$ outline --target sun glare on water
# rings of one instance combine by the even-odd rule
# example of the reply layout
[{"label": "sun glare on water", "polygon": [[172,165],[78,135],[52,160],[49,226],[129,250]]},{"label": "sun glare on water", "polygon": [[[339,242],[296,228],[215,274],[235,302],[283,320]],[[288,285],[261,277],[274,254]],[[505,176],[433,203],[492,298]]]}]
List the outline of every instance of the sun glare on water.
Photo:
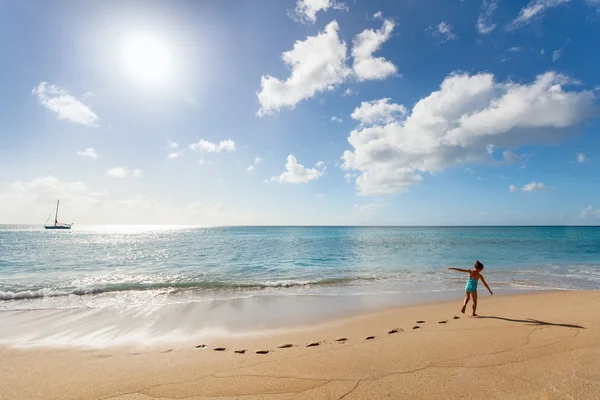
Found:
[{"label": "sun glare on water", "polygon": [[123,50],[123,57],[124,65],[129,75],[141,83],[149,84],[164,83],[168,81],[171,76],[172,70],[172,57],[168,47],[163,41],[150,35],[136,35],[128,38],[124,41]]}]

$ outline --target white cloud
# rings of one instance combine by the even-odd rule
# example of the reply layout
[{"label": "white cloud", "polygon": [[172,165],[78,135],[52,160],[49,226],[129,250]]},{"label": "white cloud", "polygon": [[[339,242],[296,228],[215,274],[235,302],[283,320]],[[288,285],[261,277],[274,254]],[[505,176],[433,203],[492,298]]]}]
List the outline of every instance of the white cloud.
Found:
[{"label": "white cloud", "polygon": [[558,61],[556,60],[560,59],[562,51],[561,49],[558,49],[553,52],[552,59],[553,62]]},{"label": "white cloud", "polygon": [[568,128],[590,118],[596,111],[596,97],[594,91],[565,91],[562,86],[571,82],[566,76],[550,72],[538,76],[531,84],[509,82],[496,82],[492,74],[454,74],[447,77],[438,90],[417,102],[407,117],[399,117],[389,122],[376,122],[371,126],[362,123],[351,133],[348,140],[353,149],[345,152],[342,157],[344,169],[359,171],[360,175],[355,182],[360,195],[393,194],[421,181],[423,172],[436,173],[454,165],[470,162],[480,162],[488,159],[487,151],[491,142],[498,148],[513,148],[552,141],[569,134]]},{"label": "white cloud", "polygon": [[513,193],[517,191],[519,189],[516,186],[511,184],[509,187],[509,192]]},{"label": "white cloud", "polygon": [[217,144],[203,139],[202,139],[197,143],[193,143],[188,146],[191,150],[195,151],[206,152],[215,152],[219,153],[223,151],[231,153],[236,150],[236,146],[234,141],[230,139],[224,140]]},{"label": "white cloud", "polygon": [[486,144],[486,149],[487,153],[491,155],[492,154],[493,154],[495,150],[495,146],[492,144],[488,144],[487,146]]},{"label": "white cloud", "polygon": [[98,157],[98,155],[95,149],[93,148],[85,148],[84,150],[78,151],[77,150],[77,155],[84,157],[88,157],[94,159],[95,161]]},{"label": "white cloud", "polygon": [[358,174],[352,173],[346,173],[344,176],[346,182],[350,183],[355,178],[359,175]]},{"label": "white cloud", "polygon": [[584,155],[586,154],[581,153],[577,153],[576,156],[578,162],[580,163],[584,163],[590,160]]},{"label": "white cloud", "polygon": [[39,226],[44,223],[59,198],[61,204],[59,221],[73,222],[78,226],[89,224],[166,224],[222,225],[254,225],[266,222],[262,215],[251,210],[237,210],[220,203],[210,205],[192,204],[179,208],[171,207],[155,199],[142,195],[121,199],[115,199],[104,191],[97,191],[80,181],[64,182],[53,176],[46,176],[27,181],[20,181],[4,183],[0,182],[0,222],[8,224],[35,224]]},{"label": "white cloud", "polygon": [[521,9],[519,15],[513,20],[509,26],[509,29],[514,29],[519,27],[525,25],[529,24],[533,19],[541,17],[548,9],[562,5],[567,3],[570,0],[531,0],[528,5]]},{"label": "white cloud", "polygon": [[375,19],[382,19],[383,17],[383,13],[380,11],[379,11],[375,13],[374,12],[373,17]]},{"label": "white cloud", "polygon": [[543,55],[545,54],[545,49],[541,49],[540,54]]},{"label": "white cloud", "polygon": [[344,121],[342,119],[334,116],[332,116],[330,121],[332,122],[336,122],[341,123]]},{"label": "white cloud", "polygon": [[298,0],[296,4],[296,8],[287,14],[297,22],[305,24],[311,24],[316,22],[317,18],[317,13],[320,11],[326,11],[330,8],[339,10],[348,11],[348,8],[345,3],[337,2],[334,0]]},{"label": "white cloud", "polygon": [[435,27],[429,27],[428,29],[433,31],[433,37],[442,37],[442,43],[451,40],[459,38],[452,32],[452,26],[443,21]]},{"label": "white cloud", "polygon": [[56,85],[53,85],[46,82],[41,82],[37,87],[32,90],[32,94],[37,95],[41,103],[47,108],[53,111],[57,114],[59,119],[64,119],[87,126],[97,126],[96,122],[98,119],[97,115],[87,106],[70,94],[64,89]]},{"label": "white cloud", "polygon": [[108,199],[108,194],[91,190],[82,181],[62,182],[54,176],[50,175],[27,181],[18,181],[10,183],[0,183],[0,222],[9,224],[13,223],[18,224],[27,223],[42,224],[55,204],[57,199],[61,199],[61,210],[58,221],[73,222],[73,211],[83,208],[88,209],[95,209],[99,204]]},{"label": "white cloud", "polygon": [[270,179],[270,181],[295,184],[300,183],[306,183],[317,179],[323,175],[323,170],[320,170],[324,165],[323,161],[316,164],[316,168],[306,168],[302,165],[297,163],[296,158],[292,155],[287,156],[287,162],[285,166],[286,171],[279,176],[275,176]]},{"label": "white cloud", "polygon": [[167,149],[178,149],[179,147],[178,143],[168,140],[167,143]]},{"label": "white cloud", "polygon": [[521,47],[517,47],[515,46],[508,49],[509,52],[518,52],[522,50],[522,48]]},{"label": "white cloud", "polygon": [[298,102],[314,97],[318,93],[332,90],[349,76],[350,70],[346,64],[347,50],[346,43],[339,38],[338,33],[339,27],[337,21],[332,21],[326,26],[324,31],[315,36],[308,37],[303,41],[296,41],[292,50],[282,53],[283,62],[292,70],[290,76],[284,81],[278,79],[269,75],[262,75],[261,80],[261,90],[257,94],[260,107],[257,115],[261,116],[271,114],[278,111],[283,107],[294,108]]},{"label": "white cloud", "polygon": [[344,97],[356,95],[358,94],[358,91],[353,91],[352,89],[348,88],[343,92],[342,96]]},{"label": "white cloud", "polygon": [[552,61],[554,62],[556,61],[562,57],[562,53],[564,49],[568,44],[570,42],[570,38],[567,38],[567,39],[563,45],[558,49],[554,51],[552,57]]},{"label": "white cloud", "polygon": [[514,153],[509,150],[506,150],[503,152],[503,156],[505,160],[508,164],[518,163],[521,161],[521,157],[518,155]]},{"label": "white cloud", "polygon": [[373,58],[372,54],[378,50],[389,38],[394,28],[394,24],[390,19],[384,20],[382,28],[378,30],[367,29],[355,36],[353,40],[352,56],[354,57],[353,68],[354,74],[359,81],[374,80],[381,80],[397,73],[397,69],[394,64],[382,57]]},{"label": "white cloud", "polygon": [[262,162],[262,157],[261,159],[258,155],[254,160],[254,164],[247,167],[246,170],[248,172],[252,172],[259,163]]},{"label": "white cloud", "polygon": [[363,223],[367,223],[372,222],[372,220],[380,214],[383,207],[383,201],[380,199],[376,199],[368,203],[360,204],[354,204],[351,219]]},{"label": "white cloud", "polygon": [[360,106],[355,108],[351,116],[354,119],[360,121],[361,125],[365,125],[386,124],[404,116],[407,112],[406,106],[390,103],[391,98],[384,98],[379,100],[374,100],[370,102],[361,102]]},{"label": "white cloud", "polygon": [[587,219],[590,218],[600,218],[600,209],[596,209],[591,205],[588,206],[588,207],[581,211],[581,218]]},{"label": "white cloud", "polygon": [[541,182],[537,183],[539,182],[532,181],[532,182],[523,186],[521,190],[525,192],[542,191],[546,191],[548,188]]},{"label": "white cloud", "polygon": [[107,175],[117,178],[126,178],[128,177],[139,178],[143,177],[143,174],[142,170],[138,169],[130,169],[122,167],[116,167],[107,171]]},{"label": "white cloud", "polygon": [[198,163],[199,165],[203,165],[212,166],[216,164],[214,161],[210,161],[206,160],[203,158],[201,158]]},{"label": "white cloud", "polygon": [[496,10],[498,1],[496,0],[483,0],[482,2],[480,15],[479,15],[476,27],[480,34],[487,34],[491,32],[495,29],[496,25],[491,22],[491,17],[494,11]]},{"label": "white cloud", "polygon": [[175,159],[180,157],[183,156],[184,153],[182,152],[171,152],[167,154],[166,158],[169,159]]}]

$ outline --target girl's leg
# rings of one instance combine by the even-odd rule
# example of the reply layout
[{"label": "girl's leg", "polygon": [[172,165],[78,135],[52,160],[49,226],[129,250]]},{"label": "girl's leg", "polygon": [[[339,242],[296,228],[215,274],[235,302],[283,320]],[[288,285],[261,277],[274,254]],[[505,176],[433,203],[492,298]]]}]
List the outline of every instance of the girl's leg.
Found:
[{"label": "girl's leg", "polygon": [[476,312],[477,304],[478,295],[477,291],[475,291],[472,293],[473,299],[472,311],[472,316],[477,316]]},{"label": "girl's leg", "polygon": [[470,299],[470,293],[466,291],[466,297],[464,301],[463,308],[462,306],[461,311],[464,315],[466,308],[466,307]]}]

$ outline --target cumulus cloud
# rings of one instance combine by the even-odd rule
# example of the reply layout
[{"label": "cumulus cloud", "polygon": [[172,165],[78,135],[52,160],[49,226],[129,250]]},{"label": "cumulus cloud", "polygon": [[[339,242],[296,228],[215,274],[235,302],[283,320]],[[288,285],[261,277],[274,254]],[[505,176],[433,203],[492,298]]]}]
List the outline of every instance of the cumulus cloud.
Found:
[{"label": "cumulus cloud", "polygon": [[77,150],[77,155],[84,157],[88,157],[94,159],[95,161],[98,157],[98,155],[95,149],[93,148],[85,148],[84,150],[78,151]]},{"label": "cumulus cloud", "polygon": [[292,155],[287,156],[287,162],[285,166],[285,170],[281,175],[272,177],[270,181],[282,183],[293,183],[291,184],[306,183],[318,179],[323,175],[324,168],[324,163],[321,161],[316,164],[314,168],[307,168],[297,162],[297,159]]},{"label": "cumulus cloud", "polygon": [[542,182],[538,182],[532,181],[532,182],[523,186],[521,190],[525,192],[544,191],[548,189]]},{"label": "cumulus cloud", "polygon": [[405,190],[423,179],[422,173],[436,173],[454,165],[470,162],[480,162],[489,158],[489,145],[502,149],[542,143],[560,138],[569,133],[567,128],[582,122],[596,113],[596,99],[594,91],[569,91],[562,87],[572,82],[568,77],[550,71],[536,77],[534,81],[528,84],[512,82],[497,82],[492,74],[453,74],[444,79],[439,89],[417,102],[408,116],[394,119],[375,120],[370,126],[365,119],[350,135],[348,140],[353,149],[345,151],[342,157],[344,169],[358,171],[361,175],[355,180],[359,195],[390,194]]},{"label": "cumulus cloud", "polygon": [[482,2],[480,14],[476,25],[477,29],[480,34],[487,34],[491,32],[495,29],[496,25],[491,22],[491,17],[495,10],[496,10],[498,1],[496,0],[483,0]]},{"label": "cumulus cloud", "polygon": [[169,159],[175,159],[180,157],[183,156],[184,153],[182,152],[171,152],[167,154],[166,158]]},{"label": "cumulus cloud", "polygon": [[343,92],[342,96],[344,97],[356,95],[358,94],[358,91],[353,91],[352,89],[348,88]]},{"label": "cumulus cloud", "polygon": [[384,20],[382,28],[377,30],[367,29],[355,36],[353,42],[352,55],[354,59],[353,64],[353,70],[354,74],[359,81],[374,80],[380,80],[396,74],[397,69],[394,64],[382,57],[373,57],[373,53],[375,52],[389,39],[394,28],[394,24],[390,19]]},{"label": "cumulus cloud", "polygon": [[336,122],[341,123],[344,121],[342,119],[334,116],[332,116],[330,121],[332,122]]},{"label": "cumulus cloud", "polygon": [[130,169],[122,167],[115,167],[107,171],[107,175],[108,175],[115,178],[126,178],[130,177],[135,178],[139,178],[143,177],[143,173],[142,170],[138,169]]},{"label": "cumulus cloud", "polygon": [[459,37],[452,32],[452,26],[443,21],[435,27],[429,27],[428,29],[432,31],[432,36],[442,38],[442,43],[451,40],[456,39]]},{"label": "cumulus cloud", "polygon": [[338,33],[339,27],[337,21],[332,21],[326,26],[324,31],[315,36],[309,36],[303,41],[296,41],[292,50],[282,53],[283,62],[291,69],[290,76],[284,81],[266,74],[261,77],[261,90],[257,94],[260,107],[257,115],[261,116],[276,113],[283,107],[294,108],[298,102],[314,97],[318,93],[332,90],[346,79],[351,72],[346,64],[347,50],[346,43],[339,38]]},{"label": "cumulus cloud", "polygon": [[511,184],[509,187],[509,192],[513,193],[517,191],[519,189],[516,186]]},{"label": "cumulus cloud", "polygon": [[576,156],[578,162],[580,163],[584,163],[588,161],[590,161],[584,153],[577,153]]},{"label": "cumulus cloud", "polygon": [[295,9],[287,14],[297,22],[305,24],[312,24],[316,22],[317,18],[317,13],[321,11],[326,11],[331,8],[332,9],[348,11],[347,4],[333,0],[298,0]]},{"label": "cumulus cloud", "polygon": [[360,121],[361,125],[386,124],[404,116],[407,112],[406,106],[390,103],[391,99],[389,98],[384,98],[379,100],[375,100],[368,102],[361,102],[360,106],[355,108],[351,116],[354,119]]},{"label": "cumulus cloud", "polygon": [[600,218],[600,209],[596,208],[595,208],[591,205],[590,205],[583,210],[582,210],[581,214],[581,218],[585,219],[594,218]]},{"label": "cumulus cloud", "polygon": [[177,149],[179,148],[179,144],[175,142],[168,140],[167,143],[167,149]]},{"label": "cumulus cloud", "polygon": [[225,140],[221,141],[218,144],[202,139],[197,143],[193,143],[188,146],[191,150],[195,151],[204,152],[214,152],[219,153],[224,151],[230,153],[236,150],[236,145],[234,141],[230,139]]},{"label": "cumulus cloud", "polygon": [[42,104],[50,110],[56,113],[59,119],[65,119],[83,125],[96,127],[98,118],[96,114],[87,106],[70,94],[64,89],[56,85],[49,84],[48,82],[41,82],[37,87],[32,90],[32,94],[36,95]]},{"label": "cumulus cloud", "polygon": [[521,9],[519,15],[513,20],[509,26],[509,29],[514,29],[519,27],[525,25],[529,24],[532,20],[536,18],[540,18],[548,9],[560,6],[569,2],[569,0],[531,0],[528,5]]}]

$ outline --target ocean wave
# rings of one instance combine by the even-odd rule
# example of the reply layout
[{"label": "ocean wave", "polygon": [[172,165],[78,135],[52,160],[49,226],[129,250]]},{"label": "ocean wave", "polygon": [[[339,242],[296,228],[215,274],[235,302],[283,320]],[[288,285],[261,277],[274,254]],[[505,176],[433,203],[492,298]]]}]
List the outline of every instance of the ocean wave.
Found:
[{"label": "ocean wave", "polygon": [[46,288],[35,290],[5,291],[0,291],[0,301],[20,300],[72,296],[83,296],[117,292],[162,290],[165,294],[175,294],[187,291],[196,290],[214,291],[221,290],[232,290],[236,291],[255,290],[274,288],[287,288],[317,286],[340,286],[347,285],[360,280],[371,280],[371,278],[330,278],[318,280],[277,280],[261,282],[178,282],[113,284],[96,287],[70,288],[68,289]]}]

